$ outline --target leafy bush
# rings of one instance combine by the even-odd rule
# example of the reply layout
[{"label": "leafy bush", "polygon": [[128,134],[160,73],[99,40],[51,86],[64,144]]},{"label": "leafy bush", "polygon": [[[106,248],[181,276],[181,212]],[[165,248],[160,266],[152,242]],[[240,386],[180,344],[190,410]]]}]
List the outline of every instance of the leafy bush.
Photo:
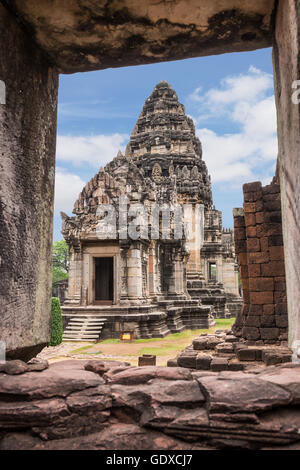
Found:
[{"label": "leafy bush", "polygon": [[53,248],[53,260],[52,283],[52,288],[56,288],[59,281],[66,279],[68,279],[69,259],[69,248],[65,240],[61,240],[54,243]]},{"label": "leafy bush", "polygon": [[59,345],[62,341],[63,332],[62,319],[62,315],[61,311],[60,302],[58,298],[54,297],[52,298],[51,309],[51,333],[50,346],[54,346]]}]

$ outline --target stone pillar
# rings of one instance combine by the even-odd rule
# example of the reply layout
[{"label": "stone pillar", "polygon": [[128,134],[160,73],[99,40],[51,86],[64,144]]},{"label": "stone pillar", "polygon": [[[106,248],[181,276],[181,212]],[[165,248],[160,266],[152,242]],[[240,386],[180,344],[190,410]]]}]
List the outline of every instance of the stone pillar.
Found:
[{"label": "stone pillar", "polygon": [[176,245],[176,246],[169,245],[165,247],[164,260],[163,258],[164,268],[164,279],[166,287],[166,295],[173,297],[181,297],[182,295],[186,295],[185,288],[186,283],[185,278],[184,262],[183,261],[186,253],[182,253],[182,248]]},{"label": "stone pillar", "polygon": [[293,87],[293,82],[300,79],[300,0],[279,0],[277,8],[275,23],[275,37],[273,57],[275,77],[275,93],[277,108],[279,148],[279,170],[281,185],[281,195],[283,219],[283,228],[288,305],[289,327],[289,346],[293,345],[294,341],[300,340],[300,213],[300,100],[292,102],[292,94],[296,91]]},{"label": "stone pillar", "polygon": [[168,261],[165,273],[167,277],[167,295],[171,296],[175,296],[177,295],[176,288],[176,259],[175,261],[173,254],[172,249],[171,247],[169,254],[170,255]]},{"label": "stone pillar", "polygon": [[155,245],[153,241],[152,241],[150,246],[149,249],[148,270],[149,286],[149,296],[152,297],[156,296],[158,292],[157,291],[157,261],[155,251]]},{"label": "stone pillar", "polygon": [[127,264],[129,245],[120,243],[121,248],[120,251],[120,280],[121,284],[120,289],[120,303],[123,304],[128,304],[128,278],[127,274],[128,272]]},{"label": "stone pillar", "polygon": [[1,32],[0,51],[0,79],[6,84],[6,104],[0,104],[0,145],[1,149],[0,202],[0,288],[1,294],[0,317],[0,339],[6,342],[7,356],[27,359],[35,354],[48,343],[50,336],[50,329],[53,211],[57,102],[58,75],[42,52],[6,9],[0,3],[0,28]]},{"label": "stone pillar", "polygon": [[182,260],[180,256],[179,254],[175,262],[175,286],[176,294],[179,295],[183,295],[184,293],[184,286],[183,282],[184,276],[184,269]]},{"label": "stone pillar", "polygon": [[218,255],[216,258],[216,278],[217,282],[223,284],[223,260],[222,255]]},{"label": "stone pillar", "polygon": [[142,297],[142,267],[141,250],[139,244],[135,243],[128,251],[127,268],[127,274],[128,278],[127,283],[128,295],[128,299],[133,300],[140,300]]},{"label": "stone pillar", "polygon": [[[187,241],[186,245],[189,252],[189,256],[187,264],[187,272],[190,277],[202,276],[201,255],[201,248],[203,247],[204,239],[204,209],[202,205],[203,212],[200,209],[201,205],[197,204],[192,206],[191,220],[191,224],[192,230],[194,235],[193,238]],[[190,214],[188,210],[187,215]]]},{"label": "stone pillar", "polygon": [[81,300],[82,290],[88,288],[87,283],[89,279],[88,278],[84,284],[82,276],[82,253],[77,251],[71,246],[70,249],[70,263],[69,268],[68,287],[68,291],[67,298],[65,304],[72,304],[81,305]]},{"label": "stone pillar", "polygon": [[203,245],[203,236],[204,222],[203,215],[198,212],[199,206],[194,204],[192,207],[191,214],[188,210],[186,216],[191,218],[190,222],[193,235],[194,236],[187,241],[187,246],[189,250],[189,257],[187,265],[187,270],[191,273],[195,273],[199,274],[201,271],[201,264],[200,251]]}]

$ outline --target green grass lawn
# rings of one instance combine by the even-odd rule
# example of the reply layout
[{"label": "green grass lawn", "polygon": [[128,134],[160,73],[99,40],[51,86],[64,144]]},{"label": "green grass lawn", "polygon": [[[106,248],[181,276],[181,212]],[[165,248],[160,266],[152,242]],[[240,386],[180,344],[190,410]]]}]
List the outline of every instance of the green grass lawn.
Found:
[{"label": "green grass lawn", "polygon": [[145,354],[149,355],[164,356],[168,356],[172,353],[174,353],[174,357],[178,351],[183,349],[177,344],[169,344],[169,345],[154,347],[146,347],[142,348],[139,352],[139,355],[143,355]]},{"label": "green grass lawn", "polygon": [[[221,319],[216,321],[217,325],[214,327],[208,330],[201,329],[197,330],[186,330],[180,333],[176,333],[165,337],[161,341],[163,340],[169,343],[160,346],[144,347],[140,350],[140,355],[146,354],[150,354],[158,356],[168,356],[173,353],[175,357],[177,353],[183,349],[182,344],[182,340],[187,340],[187,345],[191,343],[194,338],[204,333],[211,333],[218,329],[226,329],[231,328],[232,324],[234,323],[234,319]],[[136,342],[145,342],[142,340],[136,340]],[[152,342],[154,341],[150,339],[145,341]]]},{"label": "green grass lawn", "polygon": [[[230,329],[235,319],[218,319],[215,326],[209,329],[187,330],[182,331],[182,332],[169,335],[163,338],[139,339],[134,340],[132,343],[127,343],[122,342],[118,339],[108,339],[95,343],[90,343],[71,351],[71,354],[84,355],[89,354],[98,355],[96,354],[123,356],[131,356],[137,359],[137,357],[146,354],[156,355],[158,357],[174,357],[187,346],[192,343],[193,339],[203,333],[212,333],[217,330],[222,329]],[[108,347],[111,345],[116,345],[112,353],[112,348]],[[131,348],[132,345],[140,345],[140,347]],[[126,353],[123,347],[126,344]],[[122,349],[119,351],[119,344]]]},{"label": "green grass lawn", "polygon": [[90,344],[73,350],[72,349],[71,354],[79,354],[84,353],[91,348],[94,343],[90,343]]},{"label": "green grass lawn", "polygon": [[[203,333],[212,333],[218,329],[229,329],[233,325],[235,318],[229,319],[216,319],[216,326],[210,329],[186,330],[179,333],[175,333],[167,336],[163,338],[139,339],[134,340],[131,344],[136,344],[140,343],[142,344],[147,343],[151,343],[165,341],[176,341],[189,338],[194,337]],[[120,339],[107,339],[97,343],[106,344],[116,344],[121,343]]]}]

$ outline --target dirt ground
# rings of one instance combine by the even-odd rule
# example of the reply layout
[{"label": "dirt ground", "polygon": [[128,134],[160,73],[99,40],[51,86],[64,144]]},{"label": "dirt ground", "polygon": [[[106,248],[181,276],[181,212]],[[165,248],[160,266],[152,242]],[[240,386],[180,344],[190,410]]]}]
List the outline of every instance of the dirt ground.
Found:
[{"label": "dirt ground", "polygon": [[72,358],[80,360],[97,359],[101,360],[106,359],[130,362],[129,363],[134,366],[138,365],[138,357],[144,354],[152,354],[156,355],[156,364],[159,366],[166,366],[168,360],[177,356],[179,352],[192,343],[192,341],[202,333],[212,333],[217,329],[230,329],[235,319],[217,320],[217,325],[209,330],[188,330],[162,338],[155,338],[148,340],[136,340],[132,343],[122,342],[118,340],[105,340],[97,343],[77,342],[66,342],[54,347],[46,347],[39,355],[39,357],[46,359],[51,363]]}]

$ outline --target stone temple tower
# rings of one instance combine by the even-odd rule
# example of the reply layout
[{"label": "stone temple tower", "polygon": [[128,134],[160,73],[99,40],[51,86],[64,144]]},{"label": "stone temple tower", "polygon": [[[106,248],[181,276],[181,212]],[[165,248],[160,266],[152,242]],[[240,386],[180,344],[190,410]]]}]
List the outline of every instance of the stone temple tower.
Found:
[{"label": "stone temple tower", "polygon": [[[204,246],[200,249],[191,250],[187,266],[187,284],[190,295],[195,298],[201,297],[203,303],[214,305],[215,316],[222,317],[238,312],[241,306],[238,289],[238,269],[234,254],[233,233],[229,230],[223,230],[222,223],[222,213],[213,206],[211,179],[205,162],[202,158],[202,145],[195,133],[195,128],[193,120],[185,114],[185,107],[179,101],[176,93],[166,81],[161,81],[154,89],[151,95],[146,101],[131,136],[127,151],[137,166],[143,170],[145,176],[155,181],[157,185],[165,186],[172,175],[176,176],[176,190],[178,201],[193,204],[203,204],[205,211],[205,223]],[[230,313],[225,303],[230,304]]]},{"label": "stone temple tower", "polygon": [[[186,116],[184,106],[179,102],[176,92],[163,80],[154,89],[150,97],[146,101],[132,133],[124,155],[119,151],[116,157],[95,175],[83,189],[74,205],[73,218],[62,213],[63,223],[62,232],[70,248],[70,267],[68,293],[63,308],[65,323],[75,315],[99,315],[106,318],[104,336],[118,336],[120,330],[128,329],[134,331],[137,337],[161,336],[187,328],[209,327],[215,315],[220,317],[236,313],[240,305],[237,266],[234,253],[232,232],[222,230],[222,214],[213,207],[211,180],[205,163],[202,158],[202,145],[196,134],[192,119]],[[194,235],[192,244],[187,239],[174,236],[174,212],[170,217],[171,231],[169,237],[162,236],[162,226],[158,226],[157,237],[148,236],[150,231],[154,205],[161,207],[166,204],[169,208],[190,206],[191,210],[191,229]],[[130,214],[137,204],[147,208],[146,219],[141,219],[139,237],[133,239],[130,235]],[[99,216],[99,209],[108,204],[113,207],[116,224],[103,225],[103,210]],[[125,205],[120,206],[120,198],[126,199]],[[119,222],[126,220],[125,226]]]},{"label": "stone temple tower", "polygon": [[155,88],[152,94],[146,101],[130,138],[129,149],[131,157],[137,166],[143,169],[145,176],[151,178],[158,183],[163,184],[165,179],[172,175],[176,175],[176,188],[180,200],[198,202],[204,204],[205,208],[210,208],[212,204],[212,194],[210,177],[205,163],[202,159],[202,148],[200,140],[196,137],[194,124],[192,119],[186,116],[184,106],[179,102],[176,92],[163,80]]}]

